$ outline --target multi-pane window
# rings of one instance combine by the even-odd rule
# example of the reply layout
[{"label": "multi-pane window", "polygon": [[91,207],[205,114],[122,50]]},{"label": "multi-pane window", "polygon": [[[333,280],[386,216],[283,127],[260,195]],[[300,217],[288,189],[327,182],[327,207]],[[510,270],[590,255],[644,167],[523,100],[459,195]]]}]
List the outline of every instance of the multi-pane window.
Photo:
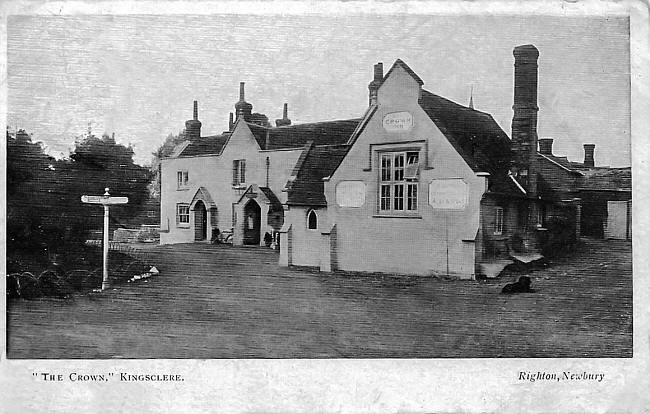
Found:
[{"label": "multi-pane window", "polygon": [[502,207],[496,207],[495,210],[495,221],[494,234],[497,235],[501,235],[503,231],[503,222],[504,212]]},{"label": "multi-pane window", "polygon": [[177,225],[188,224],[189,224],[190,220],[190,214],[189,205],[187,204],[177,204],[176,219]]},{"label": "multi-pane window", "polygon": [[407,151],[403,152],[380,153],[380,198],[379,209],[384,212],[399,211],[416,211],[418,194],[417,182],[419,170],[419,153],[415,151]]},{"label": "multi-pane window", "polygon": [[246,182],[245,176],[246,160],[233,160],[233,175],[232,186],[240,186]]},{"label": "multi-pane window", "polygon": [[187,187],[188,183],[188,171],[177,171],[177,186],[178,188],[182,188]]}]

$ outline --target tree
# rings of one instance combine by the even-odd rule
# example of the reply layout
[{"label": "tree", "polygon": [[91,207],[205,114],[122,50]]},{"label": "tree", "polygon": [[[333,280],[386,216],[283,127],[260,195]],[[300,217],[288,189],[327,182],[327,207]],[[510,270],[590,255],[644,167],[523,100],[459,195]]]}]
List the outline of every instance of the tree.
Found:
[{"label": "tree", "polygon": [[148,198],[148,186],[152,177],[149,169],[133,163],[133,148],[116,143],[113,136],[103,135],[100,139],[90,133],[76,139],[75,148],[68,159],[55,160],[45,154],[41,144],[32,142],[32,137],[21,131],[14,137],[8,136],[7,191],[8,229],[8,250],[15,248],[33,248],[64,249],[68,243],[84,241],[89,230],[102,228],[103,209],[83,204],[80,199],[82,194],[103,195],[105,186],[110,188],[111,194],[129,197],[129,203],[110,212],[115,224],[127,223],[131,217],[137,216],[141,207]]},{"label": "tree", "polygon": [[167,136],[165,140],[157,150],[152,153],[151,172],[153,177],[150,187],[150,192],[152,197],[158,200],[160,199],[160,167],[162,159],[171,155],[177,146],[185,141],[186,139],[185,131],[181,131],[180,133],[175,135],[171,133]]}]

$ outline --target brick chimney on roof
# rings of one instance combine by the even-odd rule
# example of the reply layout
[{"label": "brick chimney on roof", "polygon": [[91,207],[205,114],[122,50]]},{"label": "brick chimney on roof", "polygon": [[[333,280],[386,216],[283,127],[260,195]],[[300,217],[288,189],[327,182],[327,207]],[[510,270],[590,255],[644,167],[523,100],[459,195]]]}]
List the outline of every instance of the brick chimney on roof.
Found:
[{"label": "brick chimney on roof", "polygon": [[539,56],[539,52],[535,46],[529,44],[515,47],[513,51],[514,59],[514,88],[513,117],[511,130],[512,140],[512,149],[514,156],[513,169],[520,183],[531,193],[536,193],[536,175],[531,171],[532,161],[537,151],[538,140],[537,131],[537,119],[538,109],[537,102],[538,68],[537,60]]},{"label": "brick chimney on roof", "polygon": [[288,104],[284,102],[283,111],[283,118],[281,119],[276,119],[276,125],[277,127],[291,125],[291,121],[288,117]]},{"label": "brick chimney on roof", "polygon": [[186,137],[190,140],[196,139],[200,138],[201,128],[201,123],[198,119],[198,102],[195,100],[193,104],[193,119],[189,120],[185,122]]},{"label": "brick chimney on roof", "polygon": [[584,151],[584,165],[587,167],[594,167],[595,165],[594,154],[595,148],[595,144],[585,144],[583,145]]},{"label": "brick chimney on roof", "polygon": [[538,139],[539,147],[539,152],[544,155],[553,155],[552,152],[553,139],[551,138],[540,138]]},{"label": "brick chimney on roof", "polygon": [[373,80],[369,83],[368,87],[369,91],[369,105],[371,106],[377,104],[377,92],[382,83],[383,79],[383,64],[384,63],[380,62],[374,65],[374,75]]},{"label": "brick chimney on roof", "polygon": [[240,82],[240,96],[239,101],[235,105],[235,111],[237,120],[242,117],[243,117],[245,121],[249,122],[251,117],[252,111],[252,105],[245,101],[245,89],[244,91],[245,82]]}]

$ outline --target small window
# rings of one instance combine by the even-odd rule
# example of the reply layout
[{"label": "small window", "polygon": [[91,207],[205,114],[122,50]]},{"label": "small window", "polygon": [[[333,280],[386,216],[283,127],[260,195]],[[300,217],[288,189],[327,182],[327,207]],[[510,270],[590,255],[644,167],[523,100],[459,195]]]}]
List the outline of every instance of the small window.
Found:
[{"label": "small window", "polygon": [[246,182],[245,174],[246,164],[246,160],[233,160],[233,174],[232,185],[235,187],[242,185]]},{"label": "small window", "polygon": [[190,220],[189,204],[177,204],[176,218],[176,222],[178,226],[179,225],[189,224]]},{"label": "small window", "polygon": [[177,187],[180,188],[184,188],[188,186],[188,171],[178,171],[177,174]]},{"label": "small window", "polygon": [[317,216],[314,210],[310,210],[308,213],[307,220],[308,229],[314,229],[314,230],[318,228],[318,221]]},{"label": "small window", "polygon": [[501,235],[503,231],[503,214],[504,212],[502,207],[496,207],[495,210],[495,221],[494,234],[497,235]]}]

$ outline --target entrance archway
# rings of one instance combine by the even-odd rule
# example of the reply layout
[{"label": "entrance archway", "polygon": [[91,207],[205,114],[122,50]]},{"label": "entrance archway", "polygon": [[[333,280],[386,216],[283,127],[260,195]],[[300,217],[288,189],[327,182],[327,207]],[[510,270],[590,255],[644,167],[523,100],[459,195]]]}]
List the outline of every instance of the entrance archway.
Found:
[{"label": "entrance archway", "polygon": [[249,245],[259,245],[260,241],[261,213],[261,209],[258,203],[251,199],[244,207],[244,238],[243,243]]},{"label": "entrance archway", "polygon": [[207,213],[205,205],[202,201],[197,201],[194,208],[194,215],[195,241],[202,241],[207,239]]}]

